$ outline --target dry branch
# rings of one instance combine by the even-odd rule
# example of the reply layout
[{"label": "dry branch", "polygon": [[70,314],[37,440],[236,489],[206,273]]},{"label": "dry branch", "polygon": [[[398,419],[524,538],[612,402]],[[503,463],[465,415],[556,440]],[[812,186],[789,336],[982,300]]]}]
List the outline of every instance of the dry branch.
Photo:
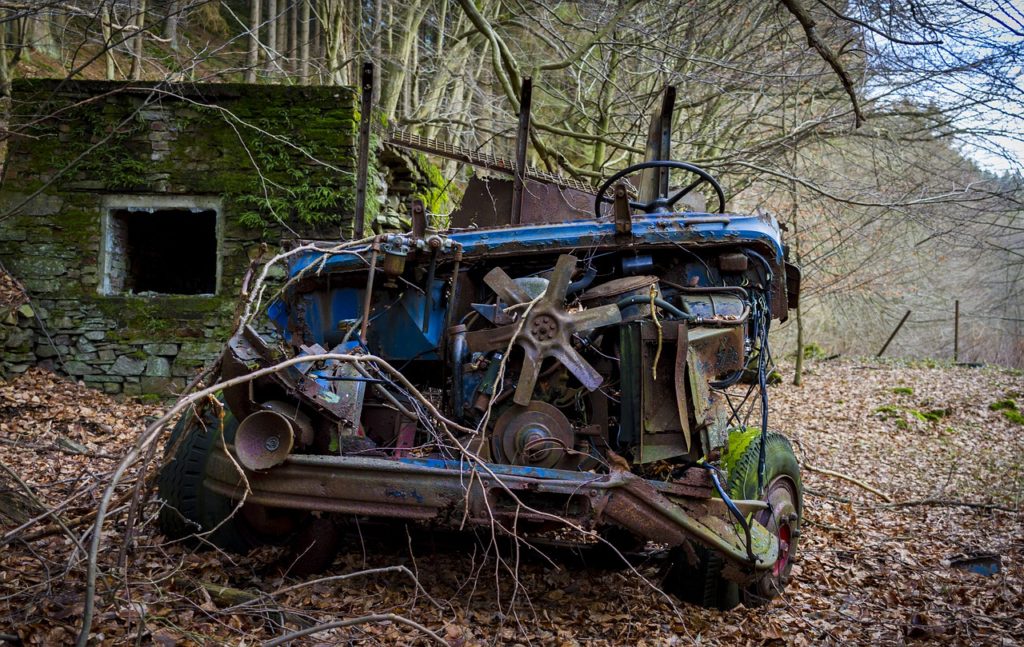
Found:
[{"label": "dry branch", "polygon": [[892,502],[891,496],[857,478],[838,472],[813,466],[804,462],[802,468],[812,472],[818,473],[840,479],[856,485],[880,497],[887,502]]},{"label": "dry branch", "polygon": [[340,621],[331,622],[289,633],[270,641],[263,643],[263,647],[274,647],[286,644],[295,639],[333,629],[373,622],[391,622],[405,625],[417,629],[425,634],[438,644],[448,647],[448,643],[439,635],[421,624],[398,615],[388,613],[363,616]]}]

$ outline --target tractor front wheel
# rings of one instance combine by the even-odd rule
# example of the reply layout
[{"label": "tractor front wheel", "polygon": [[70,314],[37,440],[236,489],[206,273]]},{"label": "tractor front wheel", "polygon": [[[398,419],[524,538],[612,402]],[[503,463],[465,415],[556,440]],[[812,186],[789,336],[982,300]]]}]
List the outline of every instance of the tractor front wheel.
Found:
[{"label": "tractor front wheel", "polygon": [[764,496],[758,496],[758,469],[761,437],[753,438],[729,470],[727,490],[733,499],[763,499],[769,506],[755,518],[778,538],[779,556],[774,566],[752,584],[743,587],[722,577],[724,562],[720,555],[700,546],[693,547],[697,563],[691,563],[683,546],[673,551],[663,584],[665,589],[686,602],[713,608],[730,609],[741,603],[749,607],[760,606],[779,596],[789,581],[796,552],[802,515],[802,488],[799,466],[789,440],[781,434],[769,433],[765,438],[765,453]]}]

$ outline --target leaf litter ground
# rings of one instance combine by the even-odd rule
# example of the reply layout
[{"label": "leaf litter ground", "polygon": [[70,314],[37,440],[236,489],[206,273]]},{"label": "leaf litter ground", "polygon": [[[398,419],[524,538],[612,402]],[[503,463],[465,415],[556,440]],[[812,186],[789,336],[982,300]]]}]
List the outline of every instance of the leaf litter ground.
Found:
[{"label": "leaf litter ground", "polygon": [[[345,548],[323,578],[401,564],[417,575],[422,590],[404,573],[369,574],[320,582],[280,575],[282,549],[266,547],[244,558],[167,541],[155,527],[158,502],[150,502],[135,533],[126,576],[115,565],[124,537],[125,505],[105,527],[93,641],[98,644],[256,644],[300,627],[371,614],[396,613],[436,631],[451,645],[505,644],[612,645],[930,644],[1011,645],[1024,642],[1024,518],[1018,511],[1024,491],[1024,428],[992,403],[1024,400],[1024,380],[1017,371],[869,361],[835,361],[812,364],[803,387],[771,386],[772,425],[790,435],[805,466],[840,472],[891,496],[893,504],[849,481],[805,469],[805,518],[793,580],[784,597],[765,607],[724,612],[673,604],[629,569],[613,568],[608,557],[546,549],[550,560],[482,534],[471,537],[365,524],[347,532]],[[24,644],[66,644],[74,639],[81,620],[85,565],[82,550],[100,491],[114,465],[160,407],[119,401],[37,369],[0,387],[0,526],[5,544],[0,559],[0,634],[19,637]],[[293,644],[425,644],[417,630],[384,621],[325,631]],[[958,560],[980,557],[990,567],[996,559],[1000,572],[987,576],[957,566]],[[650,582],[656,582],[661,565],[656,550],[636,568]],[[71,527],[74,540],[53,524],[48,509]],[[137,475],[131,475],[118,492],[126,501]]]}]

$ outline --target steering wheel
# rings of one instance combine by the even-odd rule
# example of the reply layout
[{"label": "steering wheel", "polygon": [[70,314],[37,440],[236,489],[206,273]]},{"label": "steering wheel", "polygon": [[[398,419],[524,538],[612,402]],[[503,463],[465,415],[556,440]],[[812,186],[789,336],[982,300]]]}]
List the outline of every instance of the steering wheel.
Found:
[{"label": "steering wheel", "polygon": [[601,203],[609,203],[614,200],[606,195],[610,187],[617,181],[626,176],[645,169],[654,168],[664,168],[685,170],[699,176],[697,180],[672,195],[665,197],[660,196],[648,202],[629,200],[630,206],[648,213],[667,210],[696,187],[705,182],[711,185],[718,197],[718,213],[724,213],[726,201],[722,187],[714,177],[702,168],[688,163],[670,160],[655,160],[632,165],[618,172],[606,180],[599,189],[595,201],[594,209],[596,219],[601,217]]}]

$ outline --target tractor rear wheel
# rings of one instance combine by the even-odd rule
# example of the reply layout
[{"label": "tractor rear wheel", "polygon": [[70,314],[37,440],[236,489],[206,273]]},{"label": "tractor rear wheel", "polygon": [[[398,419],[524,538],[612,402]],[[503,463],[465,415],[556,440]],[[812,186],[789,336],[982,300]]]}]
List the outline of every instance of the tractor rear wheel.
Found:
[{"label": "tractor rear wheel", "polygon": [[222,436],[228,444],[232,442],[239,423],[226,408],[222,419],[218,414],[218,406],[204,406],[198,411],[190,410],[181,417],[172,432],[165,448],[165,462],[158,477],[158,491],[163,503],[159,513],[159,527],[171,539],[182,539],[207,533],[205,541],[230,552],[246,553],[257,546],[269,543],[279,543],[297,529],[297,515],[293,511],[279,510],[248,503],[237,510],[237,501],[209,490],[203,484],[208,459],[214,451],[224,451],[218,442]]}]

